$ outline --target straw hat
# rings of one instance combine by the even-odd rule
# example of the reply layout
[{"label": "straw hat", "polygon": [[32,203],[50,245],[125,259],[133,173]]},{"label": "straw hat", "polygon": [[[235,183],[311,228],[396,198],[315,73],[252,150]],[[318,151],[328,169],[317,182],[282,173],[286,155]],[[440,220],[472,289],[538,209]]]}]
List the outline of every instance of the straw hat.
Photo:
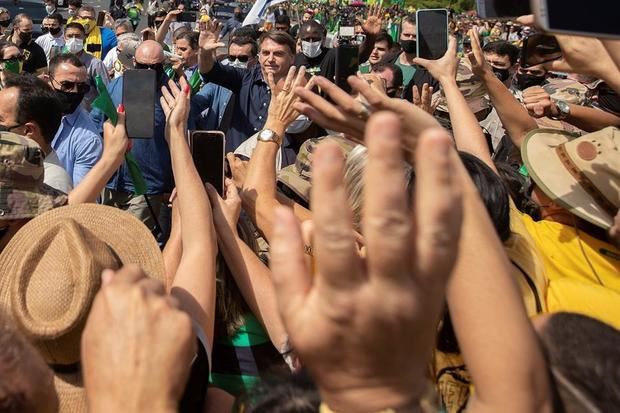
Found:
[{"label": "straw hat", "polygon": [[561,205],[577,216],[602,228],[609,229],[620,206],[620,130],[614,127],[609,127],[599,131],[580,136],[559,130],[551,129],[538,129],[530,132],[526,137],[521,149],[522,157],[530,175],[540,189],[555,202]]},{"label": "straw hat", "polygon": [[155,239],[144,225],[130,214],[111,207],[92,204],[85,204],[54,209],[31,220],[12,238],[0,256],[0,266],[2,273],[0,280],[0,310],[10,315],[18,327],[35,346],[55,373],[55,385],[60,402],[60,412],[86,412],[85,394],[79,367],[81,335],[94,298],[101,285],[101,271],[106,268],[116,269],[125,264],[134,263],[140,265],[148,276],[160,280],[164,279],[163,259]]}]

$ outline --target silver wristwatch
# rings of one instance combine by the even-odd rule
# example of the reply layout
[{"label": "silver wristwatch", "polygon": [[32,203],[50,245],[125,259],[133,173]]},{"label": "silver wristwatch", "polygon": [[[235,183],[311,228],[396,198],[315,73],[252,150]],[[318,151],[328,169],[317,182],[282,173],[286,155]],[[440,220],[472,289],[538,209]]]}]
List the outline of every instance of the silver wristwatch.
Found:
[{"label": "silver wristwatch", "polygon": [[258,140],[264,142],[273,142],[279,145],[281,140],[277,133],[270,129],[263,129],[258,135]]},{"label": "silver wristwatch", "polygon": [[568,103],[562,100],[557,100],[555,104],[558,110],[558,114],[557,116],[553,116],[552,119],[557,120],[563,120],[569,117],[570,113],[570,107]]}]

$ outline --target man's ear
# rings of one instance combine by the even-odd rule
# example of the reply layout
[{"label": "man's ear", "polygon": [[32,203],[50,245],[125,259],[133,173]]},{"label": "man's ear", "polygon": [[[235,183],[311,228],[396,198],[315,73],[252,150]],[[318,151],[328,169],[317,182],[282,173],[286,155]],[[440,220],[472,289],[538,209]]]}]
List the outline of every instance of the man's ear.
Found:
[{"label": "man's ear", "polygon": [[40,74],[38,77],[42,80],[49,84],[51,81],[51,80],[50,76],[48,72],[47,72]]}]

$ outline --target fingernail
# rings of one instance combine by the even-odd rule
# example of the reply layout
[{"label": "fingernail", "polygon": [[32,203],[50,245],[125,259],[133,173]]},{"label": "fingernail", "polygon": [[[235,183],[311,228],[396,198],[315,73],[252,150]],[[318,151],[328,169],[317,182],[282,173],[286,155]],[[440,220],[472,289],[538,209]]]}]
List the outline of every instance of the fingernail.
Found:
[{"label": "fingernail", "polygon": [[119,113],[123,113],[125,112],[124,103],[123,105],[122,103],[118,105],[118,107],[117,112]]},{"label": "fingernail", "polygon": [[189,85],[185,85],[184,90],[185,94],[189,94],[190,88],[190,86]]}]

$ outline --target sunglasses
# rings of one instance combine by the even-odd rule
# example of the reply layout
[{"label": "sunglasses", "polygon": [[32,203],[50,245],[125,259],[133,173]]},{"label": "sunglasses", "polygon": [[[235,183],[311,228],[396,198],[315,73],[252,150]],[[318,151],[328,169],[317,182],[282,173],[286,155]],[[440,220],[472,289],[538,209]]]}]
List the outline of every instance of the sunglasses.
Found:
[{"label": "sunglasses", "polygon": [[162,71],[163,69],[163,65],[162,63],[150,64],[145,64],[136,62],[135,64],[135,68],[138,69],[148,69],[158,71]]},{"label": "sunglasses", "polygon": [[86,93],[90,90],[91,86],[87,83],[83,82],[61,81],[51,78],[55,82],[60,85],[60,90],[64,92],[72,92],[77,89],[77,93]]},{"label": "sunglasses", "polygon": [[229,55],[228,58],[228,60],[232,62],[233,61],[237,60],[242,63],[247,63],[250,57],[245,55],[241,55],[237,56],[233,55]]},{"label": "sunglasses", "polygon": [[0,59],[0,63],[12,63],[19,62],[24,60],[24,56],[22,55],[18,55],[20,56],[16,56],[6,59]]}]

